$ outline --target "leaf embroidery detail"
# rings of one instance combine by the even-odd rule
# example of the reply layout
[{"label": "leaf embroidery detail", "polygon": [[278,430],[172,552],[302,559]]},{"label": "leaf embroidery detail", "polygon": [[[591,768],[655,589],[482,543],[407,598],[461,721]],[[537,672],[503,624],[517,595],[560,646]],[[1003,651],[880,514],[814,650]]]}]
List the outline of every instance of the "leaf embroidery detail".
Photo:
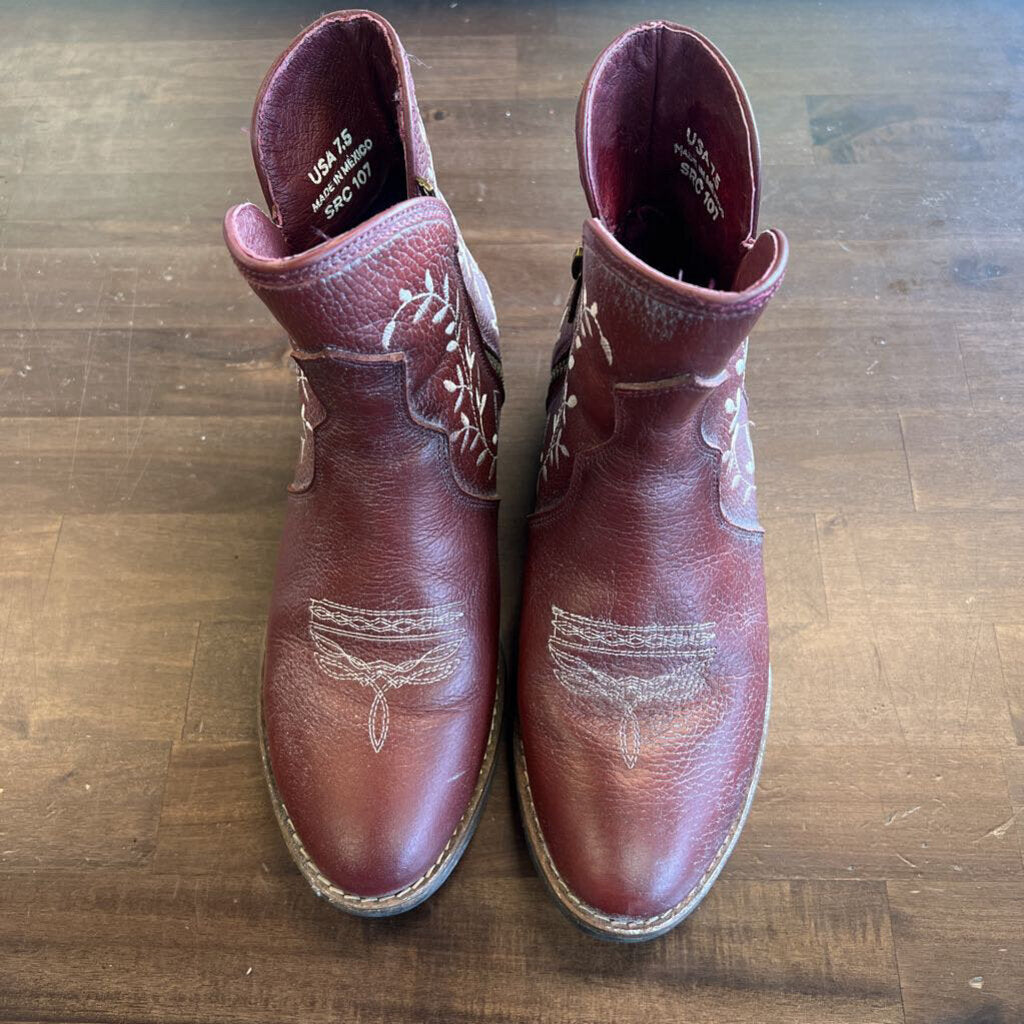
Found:
[{"label": "leaf embroidery detail", "polygon": [[540,479],[546,482],[550,468],[557,468],[562,458],[569,456],[569,450],[563,439],[567,412],[577,406],[577,396],[570,391],[570,376],[575,363],[577,351],[586,343],[593,344],[596,340],[609,367],[613,364],[613,353],[610,342],[604,334],[598,318],[598,306],[596,302],[588,303],[585,283],[581,285],[573,334],[570,346],[564,378],[562,399],[552,417],[547,442],[541,456]]},{"label": "leaf embroidery detail", "polygon": [[460,293],[457,287],[453,290],[449,275],[444,273],[439,290],[436,286],[434,276],[428,268],[424,271],[423,289],[415,293],[407,288],[400,289],[398,306],[385,326],[381,336],[382,348],[389,349],[396,327],[406,309],[415,305],[411,323],[421,322],[428,312],[434,308],[429,320],[432,326],[444,324],[445,352],[458,354],[453,377],[443,379],[442,384],[446,392],[453,396],[453,413],[458,414],[458,426],[449,436],[450,442],[460,452],[476,453],[475,466],[487,466],[488,479],[493,479],[496,467],[497,425],[496,416],[497,402],[492,404],[493,428],[484,419],[489,397],[484,391],[476,353],[471,344],[469,327],[464,323]]},{"label": "leaf embroidery detail", "polygon": [[310,420],[308,409],[312,403],[312,395],[308,379],[303,371],[299,368],[298,379],[301,397],[300,414],[302,429],[300,440],[300,448],[299,463],[304,462],[314,438],[314,425]]},{"label": "leaf embroidery detail", "polygon": [[[488,394],[482,390],[480,370],[475,351],[471,347],[468,327],[464,331],[457,300],[455,338],[446,345],[446,351],[458,353],[458,361],[454,368],[454,378],[443,379],[444,389],[454,396],[453,411],[459,414],[459,426],[450,436],[453,445],[457,445],[460,453],[477,453],[476,466],[487,465],[488,479],[493,479],[496,467],[497,425],[495,420],[493,429],[489,428],[485,416],[488,405]],[[496,401],[491,408],[496,411]]]},{"label": "leaf embroidery detail", "polygon": [[453,323],[459,318],[457,312],[451,305],[449,296],[450,288],[448,275],[445,274],[441,291],[436,290],[433,276],[428,268],[424,273],[423,289],[415,293],[405,286],[398,292],[399,304],[381,333],[381,342],[383,349],[388,350],[397,325],[403,314],[410,305],[416,304],[416,310],[410,322],[418,323],[433,305],[438,305],[432,317],[432,323],[439,323],[448,315]]},{"label": "leaf embroidery detail", "polygon": [[734,368],[738,378],[735,390],[725,399],[724,408],[730,418],[728,427],[729,446],[722,456],[723,467],[727,474],[729,487],[741,495],[743,502],[748,501],[756,488],[754,481],[755,463],[745,396],[744,381],[748,342],[744,342]]}]

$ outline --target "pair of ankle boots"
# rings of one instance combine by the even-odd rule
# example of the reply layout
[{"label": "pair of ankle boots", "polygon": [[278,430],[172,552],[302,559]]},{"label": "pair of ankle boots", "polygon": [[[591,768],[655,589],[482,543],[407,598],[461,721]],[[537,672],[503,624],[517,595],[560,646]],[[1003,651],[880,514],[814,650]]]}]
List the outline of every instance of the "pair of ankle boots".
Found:
[{"label": "pair of ankle boots", "polygon": [[[577,122],[581,177],[590,208],[554,353],[535,510],[531,518],[519,643],[515,770],[524,826],[537,867],[561,907],[582,927],[604,936],[636,941],[664,933],[693,911],[723,867],[749,810],[760,767],[770,696],[765,590],[744,382],[747,335],[782,280],[788,245],[779,231],[756,232],[760,183],[757,134],[744,90],[724,57],[698,32],[657,21],[628,30],[602,53],[584,85]],[[503,382],[495,312],[488,288],[436,183],[405,53],[391,25],[372,12],[354,11],[323,16],[292,43],[263,80],[253,115],[252,149],[271,217],[249,203],[228,211],[224,235],[239,270],[290,336],[301,392],[301,449],[290,491],[268,625],[260,705],[261,738],[275,812],[293,857],[316,892],[337,907],[367,917],[399,913],[427,899],[449,876],[475,829],[497,761],[504,699],[499,647],[496,469]]]}]

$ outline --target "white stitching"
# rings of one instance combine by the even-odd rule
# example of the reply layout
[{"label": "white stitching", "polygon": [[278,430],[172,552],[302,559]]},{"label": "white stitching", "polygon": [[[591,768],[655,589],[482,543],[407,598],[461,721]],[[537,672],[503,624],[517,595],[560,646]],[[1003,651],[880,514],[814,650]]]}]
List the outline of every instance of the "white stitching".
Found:
[{"label": "white stitching", "polygon": [[300,366],[298,370],[298,379],[301,396],[300,415],[302,426],[300,438],[300,451],[297,464],[302,467],[306,462],[307,456],[311,457],[311,453],[314,442],[314,433],[316,424],[312,423],[308,414],[309,408],[314,398],[311,387],[305,373]]},{"label": "white stitching", "polygon": [[605,273],[616,279],[625,286],[641,291],[643,303],[651,303],[685,321],[726,320],[739,319],[759,314],[781,285],[782,277],[768,286],[756,284],[750,290],[754,293],[740,303],[719,306],[715,304],[688,301],[680,296],[655,294],[654,287],[661,287],[660,282],[653,282],[631,267],[619,267],[613,263],[611,257],[596,246],[590,246],[587,251],[593,253]]},{"label": "white stitching", "polygon": [[433,323],[438,324],[447,314],[450,318],[444,333],[450,336],[457,332],[457,326],[459,322],[458,296],[454,308],[451,302],[449,273],[445,273],[440,293],[435,287],[433,277],[428,267],[424,273],[423,290],[415,293],[404,287],[399,290],[399,303],[381,334],[381,346],[386,350],[390,348],[390,340],[401,315],[409,305],[416,303],[417,309],[410,322],[415,323],[420,321],[435,302],[439,307],[431,319]]},{"label": "white stitching", "polygon": [[[395,611],[359,609],[324,600],[310,599],[309,633],[314,645],[316,664],[328,675],[337,680],[353,680],[374,692],[366,721],[371,748],[378,754],[383,747],[389,732],[390,714],[386,693],[404,686],[428,686],[448,679],[456,669],[462,638],[458,634],[458,625],[464,614],[459,605],[445,605],[437,608]],[[380,642],[441,641],[418,655],[396,662],[379,658],[361,658],[342,645],[341,640]]]},{"label": "white stitching", "polygon": [[668,626],[657,624],[638,626],[621,625],[610,620],[589,617],[568,612],[552,605],[552,639],[581,650],[615,654],[651,655],[658,656],[712,644],[715,638],[713,622],[690,625]]},{"label": "white stitching", "polygon": [[430,636],[439,635],[441,631],[452,632],[452,628],[463,615],[461,604],[455,603],[429,608],[396,611],[363,609],[322,599],[312,599],[310,603],[316,606],[315,613],[317,618],[333,625],[370,633],[376,636],[396,636],[407,639],[422,639],[424,635]]},{"label": "white stitching", "polygon": [[744,395],[744,376],[749,340],[744,340],[739,358],[735,365],[738,382],[734,393],[725,399],[724,410],[731,418],[728,426],[729,438],[729,448],[722,456],[722,463],[730,475],[730,487],[734,490],[743,489],[742,500],[747,503],[756,488],[754,481],[755,462],[750,433],[750,422]]},{"label": "white stitching", "polygon": [[[470,344],[470,329],[464,322],[460,291],[456,286],[453,300],[449,273],[444,273],[439,290],[428,267],[424,272],[423,289],[415,293],[403,286],[398,293],[399,303],[381,334],[381,346],[387,350],[403,313],[411,306],[417,307],[409,322],[416,324],[436,307],[430,318],[431,324],[439,326],[445,320],[446,353],[458,352],[458,357],[450,378],[444,378],[442,383],[448,394],[453,396],[453,414],[459,417],[459,426],[448,434],[450,445],[463,453],[477,454],[476,467],[487,463],[488,479],[493,478],[496,468],[498,393],[490,396],[482,390],[481,377],[477,356]],[[487,429],[484,419],[489,396],[493,398],[491,405],[495,426],[494,431]]]},{"label": "white stitching", "polygon": [[[240,271],[253,287],[268,290],[291,290],[302,289],[322,283],[327,283],[357,267],[365,261],[388,251],[407,235],[416,230],[437,225],[446,226],[449,222],[443,215],[437,214],[424,216],[417,207],[383,226],[388,231],[388,235],[371,247],[353,256],[352,251],[353,246],[345,245],[333,252],[324,255],[305,266],[289,270],[256,269],[236,261]],[[339,269],[335,269],[339,263],[346,264]],[[372,234],[366,241],[373,240]]]},{"label": "white stitching", "polygon": [[[475,353],[470,346],[468,328],[463,332],[460,322],[455,338],[447,344],[447,351],[458,350],[459,358],[453,378],[445,378],[442,383],[446,391],[454,396],[453,412],[460,415],[460,426],[449,436],[453,446],[459,443],[459,451],[473,453],[479,448],[476,465],[488,462],[488,479],[494,478],[496,466],[497,431],[490,432],[485,428],[484,417],[488,396],[481,388],[481,376]],[[492,409],[497,410],[497,393],[493,397]],[[459,321],[458,298],[456,304],[456,322]],[[464,403],[468,409],[468,414],[463,408]]]},{"label": "white stitching", "polygon": [[[642,739],[638,708],[669,700],[675,706],[692,701],[705,690],[715,651],[714,623],[672,626],[658,625],[628,626],[567,612],[552,605],[551,631],[547,645],[556,678],[574,696],[595,701],[612,709],[618,716],[618,743],[623,762],[629,770],[635,767],[641,751]],[[659,659],[669,667],[653,675],[648,668],[640,672],[628,662],[604,660],[610,655],[613,659],[636,658]]]},{"label": "white stitching", "polygon": [[569,393],[570,373],[575,364],[575,352],[581,348],[584,341],[596,337],[609,367],[613,362],[613,352],[609,341],[603,331],[598,318],[598,307],[596,301],[588,304],[585,284],[581,283],[572,338],[563,380],[563,392],[561,401],[551,420],[548,442],[542,453],[540,471],[540,481],[546,481],[549,467],[558,467],[562,457],[568,457],[570,453],[563,439],[567,411],[577,405],[577,396]]}]

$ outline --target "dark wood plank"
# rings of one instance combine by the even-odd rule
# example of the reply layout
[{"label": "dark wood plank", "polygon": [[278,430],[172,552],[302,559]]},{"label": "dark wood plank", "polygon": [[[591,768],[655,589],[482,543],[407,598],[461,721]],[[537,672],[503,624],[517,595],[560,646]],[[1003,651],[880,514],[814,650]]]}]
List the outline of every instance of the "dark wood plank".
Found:
[{"label": "dark wood plank", "polygon": [[74,420],[102,416],[145,417],[207,414],[212,409],[244,415],[277,415],[289,410],[296,384],[282,370],[290,364],[285,336],[280,329],[262,323],[243,332],[232,329],[112,329],[0,330],[0,399],[5,417],[60,417]]},{"label": "dark wood plank", "polygon": [[915,507],[921,510],[981,509],[1012,512],[1024,509],[1024,417],[1017,409],[1005,408],[970,415],[941,412],[904,415],[901,419],[913,491]]},{"label": "dark wood plank", "polygon": [[[906,881],[887,882],[906,1021],[910,1024],[930,1024],[937,1020],[991,1021],[995,1024],[1010,1024],[1024,1017],[1024,899],[1020,885],[950,881],[928,886]],[[937,948],[943,949],[943,956],[934,955]]]},{"label": "dark wood plank", "polygon": [[153,871],[161,874],[253,877],[261,874],[298,874],[280,835],[269,801],[259,752],[256,743],[201,743],[176,744],[170,758]]},{"label": "dark wood plank", "polygon": [[995,630],[1008,707],[1018,745],[1024,746],[1024,625],[996,625]]},{"label": "dark wood plank", "polygon": [[263,622],[227,621],[202,622],[199,627],[182,739],[192,742],[211,742],[227,740],[253,740],[256,734],[256,715],[254,701],[261,662],[265,627]]},{"label": "dark wood plank", "polygon": [[[265,615],[280,529],[280,508],[269,512],[109,515],[65,517],[53,559],[44,610],[56,616],[75,616],[87,608],[91,614],[110,614],[125,623],[189,616],[250,621]],[[96,588],[96,580],[105,577],[117,582],[113,587]]]},{"label": "dark wood plank", "polygon": [[922,617],[936,615],[962,616],[969,621],[1016,618],[1020,611],[1020,583],[1024,569],[1024,552],[1019,543],[1019,520],[1012,513],[986,512],[924,512],[906,514],[864,515],[823,514],[819,516],[819,541],[830,610],[855,610],[879,620],[895,612]]},{"label": "dark wood plank", "polygon": [[[958,334],[948,324],[937,321],[891,331],[883,321],[855,329],[824,322],[798,331],[773,329],[770,324],[755,332],[749,352],[747,384],[752,416],[762,425],[784,424],[789,415],[828,410],[824,426],[835,417],[841,418],[869,412],[931,410],[958,412],[971,410],[971,393],[961,355]],[[769,462],[761,457],[759,468],[769,469]]]},{"label": "dark wood plank", "polygon": [[[657,946],[635,947],[601,944],[566,926],[536,879],[468,880],[458,876],[428,904],[397,920],[366,922],[347,917],[310,898],[302,879],[289,876],[128,876],[105,872],[0,878],[6,912],[0,920],[0,946],[15,965],[5,980],[8,1014],[112,1020],[111,1007],[123,1007],[137,1021],[251,1021],[254,1016],[299,1024],[340,1019],[454,1021],[636,1022],[721,1015],[726,1019],[748,1019],[751,993],[757,992],[758,1014],[798,1022],[903,1020],[884,890],[880,883],[726,881],[713,891],[702,911],[703,927],[681,929]],[[508,927],[507,907],[516,905],[516,928]],[[641,993],[634,987],[637,974],[647,979]],[[476,943],[464,939],[470,919]]]},{"label": "dark wood plank", "polygon": [[964,359],[964,365],[975,406],[983,411],[988,409],[1001,410],[1007,405],[1019,404],[1024,394],[1024,348],[1019,344],[1024,332],[1024,319],[1009,319],[995,323],[986,321],[958,324],[956,329]]},{"label": "dark wood plank", "polygon": [[766,575],[768,580],[770,617],[775,628],[790,630],[796,626],[824,622],[828,617],[827,600],[817,546],[817,538],[814,520],[810,515],[769,519],[764,543]]},{"label": "dark wood plank", "polygon": [[198,628],[196,621],[148,618],[128,625],[118,617],[38,614],[28,619],[11,618],[0,665],[7,680],[0,708],[0,726],[21,737],[74,741],[79,738],[137,740],[173,740],[179,737],[184,719],[183,708],[188,695]]},{"label": "dark wood plank", "polygon": [[974,750],[964,752],[848,744],[840,738],[826,746],[770,744],[757,803],[730,870],[735,876],[879,879],[918,879],[922,884],[971,879],[1024,885],[1024,868],[1014,834],[999,839],[987,833],[1013,815],[1001,751]]},{"label": "dark wood plank", "polygon": [[[940,239],[951,235],[972,238],[998,237],[1021,229],[1024,215],[1018,203],[1007,203],[1007,196],[1015,196],[1020,186],[1016,160],[1010,158],[984,162],[985,174],[979,176],[977,162],[916,162],[912,174],[884,174],[872,177],[869,192],[862,186],[866,169],[860,164],[833,164],[804,167],[789,161],[765,182],[762,210],[769,223],[797,225],[788,232],[792,241],[819,240],[832,242],[840,248],[850,240]],[[803,215],[810,206],[816,211],[813,219]],[[763,118],[757,118],[763,132]]]},{"label": "dark wood plank", "polygon": [[753,437],[759,462],[758,485],[759,510],[766,518],[778,513],[813,512],[823,506],[853,511],[909,511],[914,508],[899,418],[891,415],[834,412],[823,418],[818,411],[791,409],[787,415],[763,419],[754,406],[751,412]]},{"label": "dark wood plank", "polygon": [[876,94],[869,97],[837,95],[807,97],[810,128],[816,161],[838,163],[885,163],[891,166],[905,164],[996,161],[1012,157],[1006,125],[1020,119],[1021,108],[1013,90],[982,90],[955,92],[925,92]]},{"label": "dark wood plank", "polygon": [[84,737],[64,743],[56,739],[6,741],[0,748],[0,776],[4,781],[0,801],[3,814],[0,835],[0,867],[29,869],[82,868],[91,865],[136,868],[148,863],[154,851],[170,743],[153,741],[114,741]]},{"label": "dark wood plank", "polygon": [[[836,241],[807,241],[801,247],[802,258],[793,264],[785,310],[788,324],[803,327],[820,326],[824,308],[830,308],[843,326],[881,330],[881,336],[919,326],[923,319],[954,324],[987,317],[994,306],[1004,311],[1007,318],[1020,320],[1024,314],[1024,301],[1019,284],[1022,260],[1018,235],[1010,230],[999,236],[977,239],[946,235],[936,239],[884,240],[874,241],[851,239],[840,247]],[[783,313],[777,309],[767,313],[767,322]]]},{"label": "dark wood plank", "polygon": [[869,749],[910,747],[959,751],[1014,745],[1014,721],[1007,700],[1007,682],[1018,678],[999,659],[1014,656],[1013,633],[1000,633],[999,647],[992,626],[950,617],[921,619],[915,616],[890,616],[881,621],[834,619],[830,624],[791,629],[776,617],[771,636],[775,694],[771,737],[784,743],[815,744],[824,734]]},{"label": "dark wood plank", "polygon": [[[8,483],[0,500],[0,511],[80,513],[215,512],[228,508],[242,509],[279,504],[280,494],[291,478],[287,464],[298,450],[300,425],[296,416],[228,417],[61,417],[0,419],[0,471]],[[255,478],[263,481],[262,491],[252,488]],[[244,452],[239,440],[244,434],[248,438]]]}]

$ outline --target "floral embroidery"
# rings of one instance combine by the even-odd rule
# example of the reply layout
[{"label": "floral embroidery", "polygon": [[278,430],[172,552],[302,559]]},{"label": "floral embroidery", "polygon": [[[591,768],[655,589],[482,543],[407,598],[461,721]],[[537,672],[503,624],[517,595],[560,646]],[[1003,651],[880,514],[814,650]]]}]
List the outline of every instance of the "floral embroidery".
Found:
[{"label": "floral embroidery", "polygon": [[459,310],[453,307],[451,301],[449,275],[444,276],[441,291],[437,291],[431,271],[427,269],[424,275],[423,290],[413,293],[409,288],[402,288],[399,292],[400,303],[382,332],[381,343],[385,350],[389,349],[392,337],[400,318],[409,306],[415,304],[417,308],[412,318],[411,323],[419,323],[433,307],[434,311],[431,316],[431,323],[438,324],[447,317],[448,321],[445,327],[445,334],[449,336],[455,335],[459,327]]},{"label": "floral embroidery", "polygon": [[568,379],[567,374],[561,402],[552,419],[550,435],[541,459],[540,478],[546,482],[549,467],[558,467],[561,456],[569,456],[569,450],[562,441],[567,409],[576,406],[576,396],[566,394],[568,387]]},{"label": "floral embroidery", "polygon": [[[319,599],[310,599],[309,633],[314,645],[314,657],[320,668],[333,679],[353,681],[373,692],[367,723],[370,745],[378,754],[387,740],[391,716],[386,694],[403,686],[423,686],[448,680],[456,668],[461,640],[458,628],[464,612],[455,604],[423,609],[391,611],[362,609]],[[396,662],[380,658],[358,656],[349,649],[354,645],[393,646],[406,644],[410,646],[430,644],[427,649]]]},{"label": "floral embroidery", "polygon": [[562,457],[568,457],[569,451],[563,440],[567,411],[577,406],[577,396],[570,393],[570,373],[575,364],[575,355],[585,341],[592,345],[596,339],[610,367],[613,362],[613,354],[611,346],[600,325],[598,318],[598,307],[596,301],[588,304],[585,284],[581,284],[573,336],[568,357],[564,379],[562,399],[552,419],[549,437],[541,458],[540,478],[547,481],[549,468],[558,466]]},{"label": "floral embroidery", "polygon": [[303,371],[298,369],[298,379],[301,396],[300,415],[302,426],[302,431],[300,439],[300,445],[299,464],[304,463],[314,440],[314,425],[310,420],[308,411],[313,400],[308,379]]},{"label": "floral embroidery", "polygon": [[[489,396],[483,389],[477,355],[471,344],[469,327],[464,322],[459,291],[451,287],[449,275],[445,274],[438,289],[428,268],[424,273],[423,288],[415,293],[404,287],[399,292],[399,304],[383,331],[381,338],[382,348],[389,349],[394,332],[403,314],[411,307],[415,307],[410,323],[418,323],[429,317],[430,324],[442,329],[447,339],[446,352],[459,354],[451,377],[443,379],[443,387],[454,398],[453,412],[459,416],[459,425],[449,436],[451,443],[461,452],[477,453],[476,466],[486,465],[489,479],[494,477],[496,462],[497,431],[487,428],[485,417]],[[497,405],[494,397],[491,402],[492,416],[496,429]]]},{"label": "floral embroidery", "polygon": [[314,451],[315,447],[315,430],[326,418],[326,414],[304,370],[302,363],[295,359],[295,370],[300,393],[300,447],[293,478],[287,489],[292,493],[302,493],[312,485],[315,465]]},{"label": "floral embroidery", "polygon": [[484,423],[484,414],[489,396],[481,390],[479,368],[476,361],[476,354],[469,346],[467,337],[460,344],[454,340],[447,345],[448,351],[459,350],[459,361],[455,367],[455,379],[446,379],[442,382],[446,390],[455,396],[454,411],[459,414],[461,426],[451,435],[452,441],[460,444],[460,451],[474,453],[479,448],[476,465],[488,462],[488,477],[493,478],[495,470],[497,434],[492,432],[489,438]]},{"label": "floral embroidery", "polygon": [[741,494],[743,501],[747,501],[756,489],[754,478],[755,464],[744,390],[744,379],[748,342],[745,341],[735,365],[738,381],[734,394],[726,398],[724,408],[731,418],[729,424],[729,447],[722,457],[723,466],[729,476],[729,486]]},{"label": "floral embroidery", "polygon": [[580,305],[577,321],[580,329],[574,344],[576,348],[580,348],[583,340],[590,340],[596,336],[609,366],[613,364],[613,356],[611,347],[601,328],[598,318],[598,309],[596,301],[588,304],[586,288],[584,284],[581,288]]},{"label": "floral embroidery", "polygon": [[715,651],[714,624],[626,626],[613,622],[570,613],[553,606],[548,648],[557,680],[572,694],[606,705],[618,716],[618,747],[626,768],[634,768],[641,754],[642,734],[639,710],[644,706],[668,701],[673,707],[695,700],[705,689]]}]

